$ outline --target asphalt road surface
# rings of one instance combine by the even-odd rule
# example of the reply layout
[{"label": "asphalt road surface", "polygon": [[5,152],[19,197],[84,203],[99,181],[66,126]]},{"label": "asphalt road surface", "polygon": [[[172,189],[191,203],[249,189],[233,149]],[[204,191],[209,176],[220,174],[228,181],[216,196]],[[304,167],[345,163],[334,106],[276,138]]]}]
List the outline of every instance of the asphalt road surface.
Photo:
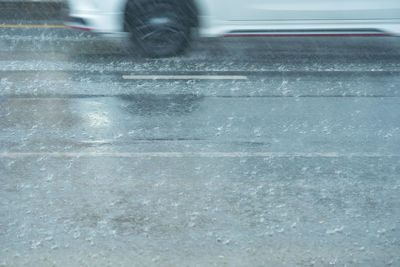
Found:
[{"label": "asphalt road surface", "polygon": [[0,266],[400,266],[400,38],[330,38],[202,39],[196,41],[185,56],[166,59],[147,59],[142,57],[122,39],[107,39],[88,33],[62,28],[16,28],[11,25],[0,29]]}]

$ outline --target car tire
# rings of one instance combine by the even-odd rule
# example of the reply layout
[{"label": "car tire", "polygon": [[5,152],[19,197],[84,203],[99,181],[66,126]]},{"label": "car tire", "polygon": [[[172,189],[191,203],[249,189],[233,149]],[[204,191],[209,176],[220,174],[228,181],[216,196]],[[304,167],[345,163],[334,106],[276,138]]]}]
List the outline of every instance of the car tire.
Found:
[{"label": "car tire", "polygon": [[163,57],[169,57],[178,55],[184,52],[190,42],[190,37],[191,28],[189,25],[187,17],[182,10],[173,3],[168,1],[157,1],[150,4],[146,4],[142,6],[135,12],[128,14],[133,19],[129,19],[128,30],[131,34],[134,42],[147,56],[156,58]]}]

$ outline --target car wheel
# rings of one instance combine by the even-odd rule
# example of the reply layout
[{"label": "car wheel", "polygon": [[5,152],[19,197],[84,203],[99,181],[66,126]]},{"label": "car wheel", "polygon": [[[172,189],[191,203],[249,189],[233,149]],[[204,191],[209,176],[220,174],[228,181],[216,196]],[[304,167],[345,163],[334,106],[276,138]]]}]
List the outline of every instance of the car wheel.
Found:
[{"label": "car wheel", "polygon": [[189,43],[191,29],[189,25],[188,20],[183,12],[172,3],[166,2],[155,2],[157,3],[148,4],[140,7],[140,11],[133,14],[132,22],[129,26],[129,30],[135,43],[136,43],[147,56],[154,57],[166,57],[178,55],[186,49]]}]

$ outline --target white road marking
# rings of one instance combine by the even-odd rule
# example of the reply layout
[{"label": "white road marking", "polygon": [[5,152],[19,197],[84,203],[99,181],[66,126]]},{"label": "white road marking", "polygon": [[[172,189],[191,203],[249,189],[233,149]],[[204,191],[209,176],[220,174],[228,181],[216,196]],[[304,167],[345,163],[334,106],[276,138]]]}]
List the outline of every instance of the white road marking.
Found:
[{"label": "white road marking", "polygon": [[26,158],[39,157],[62,158],[96,157],[128,158],[247,158],[323,158],[338,158],[345,157],[349,158],[354,157],[372,158],[391,157],[400,157],[400,154],[387,154],[370,152],[344,153],[330,152],[322,153],[281,152],[4,152],[0,154],[0,158]]},{"label": "white road marking", "polygon": [[122,75],[123,79],[128,80],[248,80],[247,76],[233,75]]},{"label": "white road marking", "polygon": [[24,25],[6,24],[2,24],[1,26],[0,24],[0,28],[67,28],[67,26],[63,25]]}]

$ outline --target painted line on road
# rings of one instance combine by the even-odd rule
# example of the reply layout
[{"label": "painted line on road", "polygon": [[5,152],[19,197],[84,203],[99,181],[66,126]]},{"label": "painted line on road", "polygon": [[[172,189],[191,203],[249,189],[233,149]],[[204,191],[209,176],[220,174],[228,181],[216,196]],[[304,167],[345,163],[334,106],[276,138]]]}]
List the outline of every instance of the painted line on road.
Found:
[{"label": "painted line on road", "polygon": [[67,28],[67,26],[63,25],[14,25],[0,24],[0,28]]},{"label": "painted line on road", "polygon": [[4,152],[0,154],[0,158],[31,158],[38,157],[61,158],[99,157],[124,158],[351,158],[355,157],[362,158],[387,158],[400,157],[400,154],[390,154],[361,152],[355,153],[319,152],[315,153],[285,152]]},{"label": "painted line on road", "polygon": [[248,76],[234,75],[124,75],[121,77],[125,80],[248,80]]}]

